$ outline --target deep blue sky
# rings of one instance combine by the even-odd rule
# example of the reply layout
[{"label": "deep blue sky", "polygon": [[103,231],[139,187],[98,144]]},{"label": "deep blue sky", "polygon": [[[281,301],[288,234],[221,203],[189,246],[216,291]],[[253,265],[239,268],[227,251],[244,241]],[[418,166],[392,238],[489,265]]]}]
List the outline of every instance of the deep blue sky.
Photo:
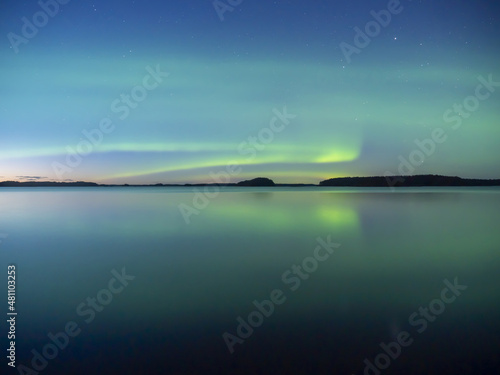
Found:
[{"label": "deep blue sky", "polygon": [[[0,53],[2,84],[0,91],[0,180],[15,179],[82,180],[141,183],[213,181],[209,174],[224,171],[228,162],[240,167],[231,177],[234,181],[262,175],[280,182],[316,182],[327,177],[409,172],[413,174],[433,173],[498,179],[500,156],[500,87],[481,88],[478,93],[485,99],[474,99],[479,77],[500,83],[499,4],[493,1],[401,1],[399,6],[387,1],[284,1],[244,0],[221,20],[211,1],[116,1],[96,2],[72,0],[60,7],[27,43],[11,43],[15,34],[22,38],[23,16],[30,20],[42,9],[36,1],[4,1],[0,6]],[[340,44],[354,46],[355,27],[364,29],[373,19],[371,11],[387,10],[388,6],[401,10],[355,54],[346,58]],[[86,138],[83,133],[97,129],[102,119],[109,119],[108,132],[96,137],[94,145],[80,147],[80,155],[71,155]],[[136,107],[118,111],[122,94],[130,95],[133,90],[147,95]],[[169,73],[151,91],[140,87],[151,69]],[[285,108],[290,115],[285,124],[277,121],[273,131],[269,122]],[[433,131],[439,141],[426,141],[427,155],[416,144],[432,137]],[[251,136],[257,136],[257,144],[248,143]],[[465,103],[471,110],[454,108]]]}]

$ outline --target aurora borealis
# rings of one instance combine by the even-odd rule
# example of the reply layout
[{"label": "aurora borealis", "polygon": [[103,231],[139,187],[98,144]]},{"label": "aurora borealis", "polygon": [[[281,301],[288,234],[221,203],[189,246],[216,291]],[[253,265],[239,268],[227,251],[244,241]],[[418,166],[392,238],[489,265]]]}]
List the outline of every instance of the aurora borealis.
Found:
[{"label": "aurora borealis", "polygon": [[[443,129],[447,137],[413,169],[415,174],[457,175],[468,178],[498,178],[500,127],[499,4],[492,1],[462,2],[400,1],[401,10],[358,52],[346,59],[341,43],[355,44],[355,27],[363,31],[374,18],[372,12],[384,11],[392,1],[255,1],[235,1],[221,19],[212,1],[112,1],[61,1],[33,37],[13,47],[11,32],[22,37],[23,17],[30,22],[42,22],[44,18],[32,19],[43,8],[35,1],[5,1],[0,7],[2,85],[0,91],[0,180],[81,180],[105,183],[170,183],[211,182],[211,176],[232,164],[242,168],[234,180],[265,175],[277,182],[313,182],[332,177],[383,175],[387,170],[397,173],[401,158],[407,159],[417,147],[415,142],[430,138],[434,129]],[[487,98],[472,102],[478,84],[489,77],[494,82]],[[84,134],[94,134],[96,142],[78,156],[78,145],[90,139]],[[68,165],[68,158],[77,162],[57,174],[54,165]],[[448,111],[462,122],[446,121]],[[98,137],[93,130],[105,128]]]}]

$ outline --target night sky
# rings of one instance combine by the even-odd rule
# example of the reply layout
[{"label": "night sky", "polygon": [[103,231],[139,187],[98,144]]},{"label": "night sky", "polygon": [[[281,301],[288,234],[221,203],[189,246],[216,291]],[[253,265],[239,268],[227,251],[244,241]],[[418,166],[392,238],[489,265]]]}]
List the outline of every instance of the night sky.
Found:
[{"label": "night sky", "polygon": [[[0,4],[0,63],[2,82],[0,89],[0,180],[81,180],[105,183],[161,183],[214,182],[212,175],[233,168],[232,181],[261,176],[272,178],[276,182],[318,182],[329,177],[395,174],[440,174],[474,178],[499,178],[500,147],[500,4],[495,1],[326,1],[295,1],[234,0],[215,3],[209,0],[139,1],[47,1],[47,17],[37,1],[7,0]],[[371,35],[354,39],[358,29]]]}]

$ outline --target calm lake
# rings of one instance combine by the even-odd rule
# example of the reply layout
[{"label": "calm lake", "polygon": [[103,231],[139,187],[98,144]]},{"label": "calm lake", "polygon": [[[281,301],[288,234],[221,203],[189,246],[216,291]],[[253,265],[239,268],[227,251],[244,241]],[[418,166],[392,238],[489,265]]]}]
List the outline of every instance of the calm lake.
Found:
[{"label": "calm lake", "polygon": [[392,193],[388,189],[276,188],[227,188],[185,222],[178,205],[193,206],[194,190],[190,188],[155,187],[141,188],[1,188],[0,193],[0,257],[6,283],[8,264],[16,265],[16,366],[23,365],[44,374],[335,374],[493,374],[500,366],[500,188],[401,188]]}]

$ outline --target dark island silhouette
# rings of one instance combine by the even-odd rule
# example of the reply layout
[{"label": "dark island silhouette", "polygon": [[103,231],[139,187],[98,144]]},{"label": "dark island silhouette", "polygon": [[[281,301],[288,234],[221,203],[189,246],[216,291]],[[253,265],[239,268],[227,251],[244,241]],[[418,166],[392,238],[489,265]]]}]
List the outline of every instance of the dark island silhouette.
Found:
[{"label": "dark island silhouette", "polygon": [[334,178],[326,180],[320,182],[320,186],[355,187],[397,187],[452,186],[500,186],[500,179],[494,179],[490,180],[484,179],[465,179],[454,176],[454,177],[438,175],[417,175],[413,176],[388,176],[384,177],[380,176],[370,177],[350,177]]},{"label": "dark island silhouette", "polygon": [[215,185],[233,187],[337,187],[421,187],[452,186],[456,187],[463,186],[500,186],[500,179],[466,179],[455,176],[429,175],[416,175],[414,176],[384,176],[362,177],[347,177],[333,178],[322,181],[318,185],[312,184],[278,184],[269,178],[259,177],[253,179],[241,181],[237,183],[227,183],[223,184],[211,183],[185,184],[165,184],[161,183],[153,184],[99,184],[92,182],[86,182],[82,181],[72,182],[30,181],[25,182],[15,181],[6,181],[0,182],[0,187],[170,187],[186,187],[209,186]]},{"label": "dark island silhouette", "polygon": [[251,180],[245,180],[237,183],[236,185],[239,186],[253,186],[251,187],[260,186],[275,186],[276,184],[271,179],[262,177],[258,177]]},{"label": "dark island silhouette", "polygon": [[0,183],[0,187],[83,187],[102,186],[98,184],[91,182],[85,182],[81,181],[75,182],[62,182],[40,181],[29,181],[25,182],[13,181],[5,181]]}]

